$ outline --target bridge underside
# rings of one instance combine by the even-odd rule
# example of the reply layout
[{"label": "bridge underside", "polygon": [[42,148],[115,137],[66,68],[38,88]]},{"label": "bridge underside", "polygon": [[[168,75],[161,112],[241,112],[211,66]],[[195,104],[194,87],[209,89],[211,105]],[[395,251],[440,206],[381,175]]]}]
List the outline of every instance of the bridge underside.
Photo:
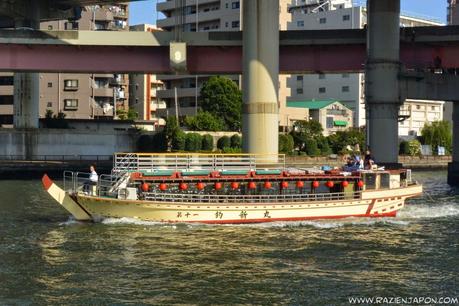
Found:
[{"label": "bridge underside", "polygon": [[[0,34],[0,71],[29,72],[62,72],[83,73],[87,72],[100,73],[112,72],[123,73],[155,73],[162,74],[175,73],[170,65],[169,42],[173,40],[173,33],[154,33],[68,32],[22,31],[18,32],[2,30]],[[332,31],[288,31],[280,33],[279,69],[281,74],[363,72],[367,58],[365,30],[334,30]],[[435,68],[454,69],[459,67],[459,27],[453,26],[440,28],[435,26],[436,34],[432,35],[433,29],[427,27],[401,31],[400,59],[404,69],[421,70]],[[223,33],[188,33],[183,37],[187,45],[187,74],[242,74],[242,33]],[[324,32],[321,38],[317,38],[318,32]]]}]

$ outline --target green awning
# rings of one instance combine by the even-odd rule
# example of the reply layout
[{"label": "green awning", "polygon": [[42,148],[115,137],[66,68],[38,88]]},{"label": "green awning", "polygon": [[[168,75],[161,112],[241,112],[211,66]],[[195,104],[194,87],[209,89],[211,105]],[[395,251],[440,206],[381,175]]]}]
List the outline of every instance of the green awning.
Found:
[{"label": "green awning", "polygon": [[334,122],[334,126],[347,126],[348,122],[346,121],[335,120]]}]

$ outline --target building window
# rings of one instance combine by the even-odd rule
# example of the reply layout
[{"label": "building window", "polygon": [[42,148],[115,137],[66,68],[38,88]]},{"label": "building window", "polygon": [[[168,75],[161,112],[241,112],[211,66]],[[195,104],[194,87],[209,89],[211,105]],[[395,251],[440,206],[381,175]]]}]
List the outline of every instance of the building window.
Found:
[{"label": "building window", "polygon": [[47,108],[52,108],[52,102],[47,102]]},{"label": "building window", "polygon": [[421,109],[420,105],[416,105],[416,109],[419,110]]},{"label": "building window", "polygon": [[13,95],[2,95],[4,96],[0,96],[0,105],[12,105],[14,104],[14,100]]},{"label": "building window", "polygon": [[435,111],[436,109],[435,105],[434,107],[433,105],[431,108],[432,111]]},{"label": "building window", "polygon": [[300,27],[304,27],[304,21],[297,21],[297,26]]},{"label": "building window", "polygon": [[238,1],[236,2],[232,2],[232,9],[239,9],[240,7],[240,2]]},{"label": "building window", "polygon": [[302,76],[297,76],[297,81],[303,81],[303,76],[301,75]]},{"label": "building window", "polygon": [[13,76],[0,76],[0,86],[10,86],[14,85],[14,80]]},{"label": "building window", "polygon": [[321,73],[320,73],[318,77],[320,79],[325,79],[326,78],[325,74]]},{"label": "building window", "polygon": [[64,83],[64,90],[77,90],[78,88],[78,80],[65,80]]},{"label": "building window", "polygon": [[343,73],[342,76],[342,78],[349,78],[349,73]]},{"label": "building window", "polygon": [[232,28],[239,28],[240,26],[240,22],[238,21],[232,21]]},{"label": "building window", "polygon": [[226,9],[230,8],[229,7],[229,4],[227,2],[225,5]]},{"label": "building window", "polygon": [[326,93],[326,88],[324,87],[320,87],[319,89],[319,93]]},{"label": "building window", "polygon": [[342,92],[349,92],[350,90],[349,86],[342,86]]},{"label": "building window", "polygon": [[65,99],[64,102],[64,110],[77,110],[78,108],[78,99]]},{"label": "building window", "polygon": [[227,22],[225,22],[225,27],[228,27],[229,25],[229,23]]},{"label": "building window", "polygon": [[330,116],[327,116],[326,119],[326,128],[329,129],[333,128],[334,126],[334,118]]},{"label": "building window", "polygon": [[52,82],[48,82],[47,86],[48,88],[52,88],[53,87]]},{"label": "building window", "polygon": [[297,94],[303,94],[303,88],[297,88],[296,91]]},{"label": "building window", "polygon": [[320,18],[319,21],[320,24],[325,24],[327,20],[326,18]]},{"label": "building window", "polygon": [[350,15],[343,15],[343,21],[349,21],[350,19]]}]

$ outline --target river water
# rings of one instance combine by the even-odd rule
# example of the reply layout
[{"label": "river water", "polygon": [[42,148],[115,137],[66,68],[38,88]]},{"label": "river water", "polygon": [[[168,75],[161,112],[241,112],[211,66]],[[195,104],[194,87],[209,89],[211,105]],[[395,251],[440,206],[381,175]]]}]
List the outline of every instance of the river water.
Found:
[{"label": "river water", "polygon": [[39,181],[0,181],[0,305],[69,304],[73,305],[136,304],[226,304],[347,305],[349,297],[459,297],[459,192],[446,185],[446,172],[414,172],[414,178],[424,183],[426,192],[422,198],[413,199],[397,218],[380,220],[351,218],[344,220],[235,226],[169,225],[127,220],[108,219],[96,224],[75,222],[43,192]]}]

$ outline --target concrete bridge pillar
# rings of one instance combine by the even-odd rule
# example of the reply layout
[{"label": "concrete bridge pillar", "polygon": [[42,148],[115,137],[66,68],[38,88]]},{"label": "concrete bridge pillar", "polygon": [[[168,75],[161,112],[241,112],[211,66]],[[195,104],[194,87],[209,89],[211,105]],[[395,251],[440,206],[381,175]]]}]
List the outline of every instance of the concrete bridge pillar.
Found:
[{"label": "concrete bridge pillar", "polygon": [[453,138],[452,161],[448,167],[448,184],[455,186],[459,186],[459,101],[453,103]]},{"label": "concrete bridge pillar", "polygon": [[399,88],[400,56],[400,0],[367,0],[368,16],[367,45],[367,61],[365,71],[365,85],[367,129],[367,142],[377,163],[392,167],[398,166],[398,114],[402,102]]},{"label": "concrete bridge pillar", "polygon": [[245,153],[278,154],[278,115],[279,43],[279,0],[243,0],[243,116],[242,121],[243,149]]},{"label": "concrete bridge pillar", "polygon": [[[14,78],[14,115],[13,120],[15,128],[39,128],[39,73],[15,73]],[[40,16],[41,8],[40,1],[30,1],[27,6],[28,11],[24,14],[26,17],[15,19],[15,28],[28,28],[38,30],[40,26]]]}]

